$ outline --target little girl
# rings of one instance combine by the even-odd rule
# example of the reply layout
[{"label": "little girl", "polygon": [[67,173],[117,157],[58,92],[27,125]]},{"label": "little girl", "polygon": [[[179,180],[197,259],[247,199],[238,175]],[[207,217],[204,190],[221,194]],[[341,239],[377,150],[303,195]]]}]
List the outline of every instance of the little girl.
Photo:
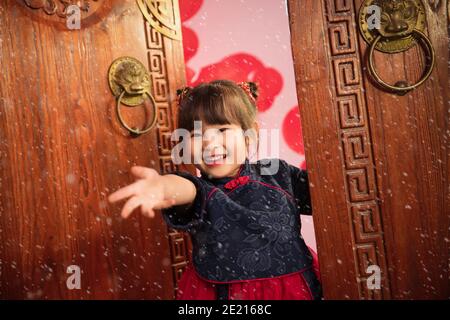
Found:
[{"label": "little girl", "polygon": [[[201,172],[201,177],[179,171],[161,176],[155,169],[134,166],[131,171],[139,180],[109,195],[109,202],[129,198],[122,210],[122,217],[127,218],[135,208],[140,207],[143,214],[154,218],[154,209],[161,209],[165,221],[173,228],[189,232],[192,240],[193,248],[192,262],[188,266],[179,282],[178,299],[242,299],[246,300],[285,299],[321,299],[321,291],[316,255],[308,249],[300,233],[301,223],[299,214],[311,214],[311,208],[307,172],[291,165],[280,159],[249,163],[250,136],[246,134],[249,130],[258,131],[256,120],[256,107],[257,89],[254,83],[236,83],[224,80],[218,80],[191,88],[185,88],[178,93],[179,111],[178,127],[190,133],[185,146],[183,159],[190,159]],[[195,126],[193,121],[201,121],[201,127]]]}]

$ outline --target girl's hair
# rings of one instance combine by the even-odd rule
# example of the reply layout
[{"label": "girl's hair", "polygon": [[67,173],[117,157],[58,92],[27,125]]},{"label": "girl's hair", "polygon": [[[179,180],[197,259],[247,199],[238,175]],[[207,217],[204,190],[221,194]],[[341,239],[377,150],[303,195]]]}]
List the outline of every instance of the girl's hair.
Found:
[{"label": "girl's hair", "polygon": [[179,97],[178,128],[182,128],[190,131],[194,129],[194,121],[199,120],[207,124],[217,125],[218,124],[235,124],[241,126],[244,132],[252,128],[256,120],[257,110],[255,103],[258,96],[258,89],[256,84],[252,82],[237,84],[231,81],[225,80],[216,80],[208,83],[203,83],[193,88],[186,87],[178,91]]}]

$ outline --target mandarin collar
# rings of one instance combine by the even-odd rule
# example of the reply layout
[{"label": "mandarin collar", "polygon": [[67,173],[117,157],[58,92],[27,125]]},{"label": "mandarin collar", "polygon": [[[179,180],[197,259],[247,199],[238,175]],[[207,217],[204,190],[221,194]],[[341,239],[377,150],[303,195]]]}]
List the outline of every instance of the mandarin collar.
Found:
[{"label": "mandarin collar", "polygon": [[250,164],[248,158],[246,158],[243,164],[242,163],[238,172],[235,176],[229,177],[215,178],[211,178],[205,173],[201,172],[201,178],[206,180],[209,181],[215,185],[223,185],[230,181],[238,178],[244,176],[249,176],[251,173],[251,169]]}]

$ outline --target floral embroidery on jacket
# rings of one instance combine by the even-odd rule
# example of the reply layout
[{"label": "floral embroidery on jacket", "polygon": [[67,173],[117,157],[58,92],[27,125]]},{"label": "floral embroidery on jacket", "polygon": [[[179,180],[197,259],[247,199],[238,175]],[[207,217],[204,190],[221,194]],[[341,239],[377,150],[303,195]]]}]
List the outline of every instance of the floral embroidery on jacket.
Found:
[{"label": "floral embroidery on jacket", "polygon": [[261,162],[250,164],[247,159],[236,178],[207,179],[204,175],[200,178],[184,172],[176,173],[194,182],[197,189],[197,196],[190,212],[177,214],[176,208],[163,209],[163,216],[171,227],[190,232],[193,246],[193,260],[194,266],[199,275],[208,280],[222,282],[274,277],[310,268],[312,264],[312,257],[300,233],[301,228],[300,213],[310,213],[310,199],[306,172],[292,166],[280,159],[279,171],[273,175],[261,175]]}]

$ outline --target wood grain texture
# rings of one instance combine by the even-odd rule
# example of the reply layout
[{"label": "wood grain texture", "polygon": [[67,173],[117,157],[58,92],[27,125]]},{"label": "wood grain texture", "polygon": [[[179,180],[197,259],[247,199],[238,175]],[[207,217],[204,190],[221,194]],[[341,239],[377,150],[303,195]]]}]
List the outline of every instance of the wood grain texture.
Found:
[{"label": "wood grain texture", "polygon": [[[430,78],[419,88],[402,97],[386,93],[376,88],[366,75],[364,79],[366,85],[373,145],[376,157],[377,175],[381,191],[380,198],[389,268],[389,278],[392,290],[392,297],[396,299],[446,299],[450,298],[450,272],[449,268],[450,256],[450,213],[448,140],[449,120],[448,116],[450,83],[449,76],[449,44],[447,8],[448,4],[443,2],[434,12],[432,5],[424,1],[427,21],[427,33],[433,45],[436,55],[436,65]],[[375,62],[381,75],[391,83],[405,79],[411,82],[419,78],[425,67],[423,50],[416,46],[401,54],[385,55],[378,53],[375,57]],[[367,49],[367,44],[360,38],[360,50],[362,56]],[[359,7],[361,1],[355,1],[355,7]]]},{"label": "wood grain texture", "polygon": [[325,5],[323,1],[289,1],[289,12],[293,55],[296,74],[297,90],[301,119],[312,201],[313,215],[317,245],[325,298],[355,298],[359,297],[358,287],[356,282],[357,270],[352,248],[351,225],[346,194],[346,179],[344,171],[340,164],[344,162],[341,151],[341,141],[338,128],[339,118],[334,101],[332,80],[333,74],[330,53],[324,49],[328,47],[325,23]]},{"label": "wood grain texture", "polygon": [[[0,84],[0,268],[0,298],[24,299],[170,299],[174,297],[175,282],[169,232],[161,217],[150,220],[136,214],[124,222],[119,216],[121,205],[109,205],[105,199],[110,192],[133,181],[129,168],[135,164],[154,167],[161,171],[165,170],[163,159],[167,159],[167,149],[161,150],[163,130],[154,130],[137,138],[131,137],[120,125],[115,113],[115,100],[109,89],[107,78],[108,69],[113,60],[121,56],[133,56],[148,65],[149,49],[146,42],[147,25],[134,0],[120,1],[105,1],[100,9],[90,16],[80,30],[68,30],[59,17],[47,16],[43,11],[31,9],[19,1],[2,1],[0,13],[0,63],[2,70]],[[159,115],[158,124],[169,123],[173,118],[175,89],[184,83],[182,51],[181,43],[163,39],[165,46],[160,59],[170,66],[164,70],[166,94],[158,100]],[[145,108],[124,108],[125,119],[132,125],[143,126],[147,118]],[[81,290],[68,290],[66,268],[73,264],[81,267]],[[154,95],[160,89],[153,77]],[[156,72],[153,66],[148,66],[151,72]]]},{"label": "wood grain texture", "polygon": [[[450,224],[448,180],[448,92],[449,88],[448,65],[447,3],[438,9],[427,6],[428,33],[435,49],[438,61],[432,76],[425,85],[403,97],[383,92],[371,81],[366,72],[366,58],[367,46],[357,29],[356,18],[362,1],[339,0],[307,1],[289,1],[292,44],[307,163],[310,177],[318,251],[326,299],[378,299],[449,298],[449,231]],[[404,53],[393,55],[375,53],[375,63],[382,78],[391,83],[401,80],[415,81],[422,74],[424,57],[419,48],[415,47]],[[378,264],[382,272],[381,290],[368,290],[366,283],[368,265]]]}]

